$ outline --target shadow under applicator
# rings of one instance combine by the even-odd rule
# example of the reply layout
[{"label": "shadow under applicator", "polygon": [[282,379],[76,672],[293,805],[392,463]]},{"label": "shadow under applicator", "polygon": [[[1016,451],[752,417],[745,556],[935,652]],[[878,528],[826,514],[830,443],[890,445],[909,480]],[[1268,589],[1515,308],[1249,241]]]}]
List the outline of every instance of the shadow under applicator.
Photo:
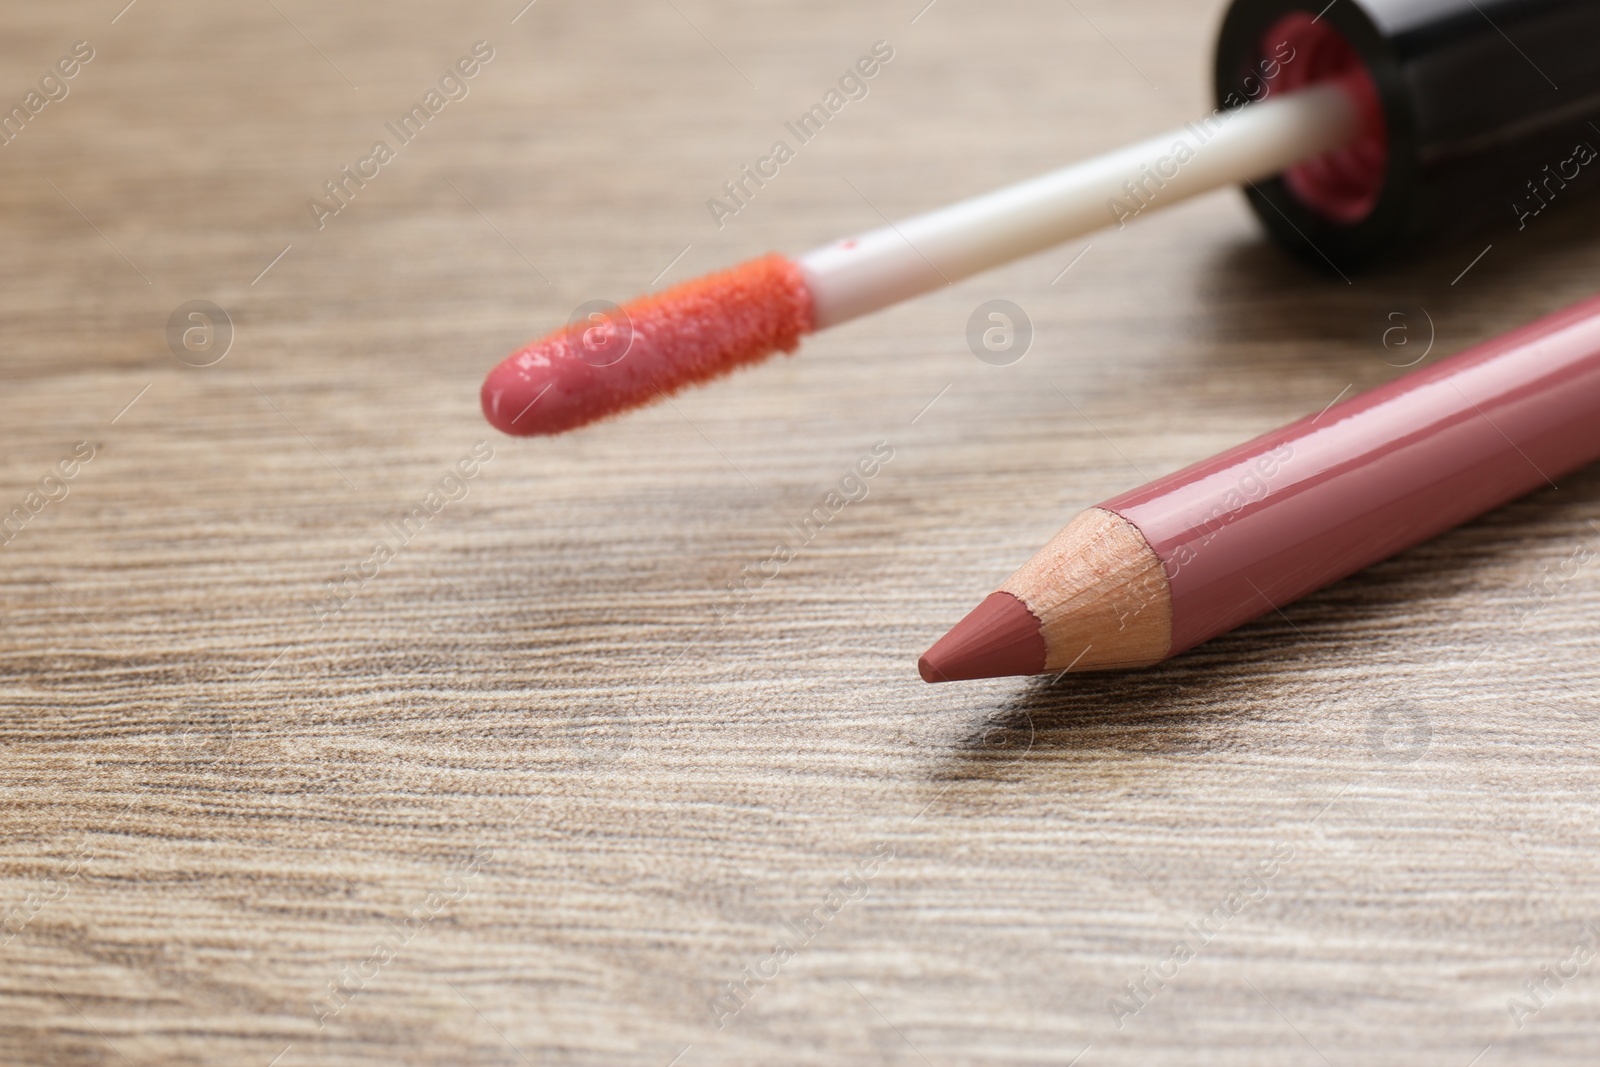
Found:
[{"label": "shadow under applicator", "polygon": [[[1316,8],[1289,0],[1234,0],[1220,31],[1215,62],[1216,111],[1177,129],[1092,159],[834,243],[797,257],[771,254],[570,324],[511,355],[490,372],[482,387],[483,412],[496,428],[517,435],[559,434],[798,347],[802,337],[922,294],[1000,264],[1223,186],[1242,185],[1269,233],[1296,253],[1339,270],[1352,268],[1425,233],[1466,229],[1536,210],[1557,192],[1540,166],[1570,159],[1574,142],[1597,134],[1587,124],[1600,110],[1600,66],[1591,55],[1600,33],[1600,5],[1588,0],[1344,0]],[[1589,184],[1597,167],[1571,177],[1555,175],[1562,198]]]}]

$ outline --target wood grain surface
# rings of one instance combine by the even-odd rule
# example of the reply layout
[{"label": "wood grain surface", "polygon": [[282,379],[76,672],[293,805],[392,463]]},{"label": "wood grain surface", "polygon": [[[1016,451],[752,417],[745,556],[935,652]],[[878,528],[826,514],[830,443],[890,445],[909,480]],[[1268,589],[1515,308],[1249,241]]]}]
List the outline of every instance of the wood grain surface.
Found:
[{"label": "wood grain surface", "polygon": [[[94,53],[0,152],[1,512],[25,514],[0,551],[6,641],[0,680],[0,1061],[19,1064],[1062,1064],[1591,1064],[1600,1041],[1597,720],[1600,475],[1591,469],[1156,669],[1138,674],[924,686],[914,657],[1083,507],[1590,293],[1600,272],[1600,209],[1567,202],[1529,224],[1343,279],[1296,264],[1267,244],[1237,193],[1223,193],[1008,267],[810,340],[801,353],[561,440],[507,440],[483,424],[476,391],[486,368],[590,299],[618,300],[773,248],[793,252],[1176,124],[1203,109],[1218,0],[916,0],[912,3],[502,0],[450,4],[90,0],[6,7],[0,103],[20,105],[78,40]],[[894,58],[719,229],[705,204],[881,40]],[[968,350],[968,318],[991,298],[1022,306],[1034,330],[1025,358],[997,367]],[[168,319],[196,299],[219,305],[233,325],[225,357],[212,358],[168,342]],[[481,40],[493,53],[407,144],[387,131]],[[382,141],[393,155],[321,225],[307,202]],[[869,480],[846,480],[875,448],[893,453]]]}]

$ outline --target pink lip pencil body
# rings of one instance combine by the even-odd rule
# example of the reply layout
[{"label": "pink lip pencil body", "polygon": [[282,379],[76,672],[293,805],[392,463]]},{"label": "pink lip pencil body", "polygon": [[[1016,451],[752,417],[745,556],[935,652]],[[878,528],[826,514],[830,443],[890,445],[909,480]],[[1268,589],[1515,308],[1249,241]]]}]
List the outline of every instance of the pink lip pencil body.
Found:
[{"label": "pink lip pencil body", "polygon": [[1600,457],[1600,302],[1597,296],[1108,501],[1083,513],[925,654],[919,665],[924,680],[941,681],[1057,671],[1138,667],[1159,662],[1539,487]]}]

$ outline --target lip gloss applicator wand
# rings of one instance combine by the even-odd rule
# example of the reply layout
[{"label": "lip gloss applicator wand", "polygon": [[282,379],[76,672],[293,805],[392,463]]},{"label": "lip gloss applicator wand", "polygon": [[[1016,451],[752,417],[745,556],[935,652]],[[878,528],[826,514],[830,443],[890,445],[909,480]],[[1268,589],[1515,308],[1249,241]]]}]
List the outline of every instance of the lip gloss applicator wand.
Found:
[{"label": "lip gloss applicator wand", "polygon": [[[796,348],[804,335],[839,324],[1068,240],[1224,186],[1245,185],[1252,206],[1273,237],[1311,260],[1345,268],[1376,257],[1424,233],[1468,228],[1516,213],[1524,224],[1555,192],[1538,164],[1571,158],[1573,144],[1596,136],[1586,122],[1600,117],[1600,67],[1591,54],[1600,34],[1600,3],[1585,0],[1457,0],[1344,0],[1314,7],[1290,0],[1234,0],[1219,34],[1215,64],[1216,111],[1162,135],[790,258],[773,254],[685,283],[556,331],[511,355],[489,373],[480,393],[484,412],[496,428],[518,435],[559,434]],[[1563,200],[1600,169],[1556,177]]]},{"label": "lip gloss applicator wand", "polygon": [[[774,253],[628,303],[619,317],[576,323],[522,349],[493,369],[484,384],[481,398],[489,422],[509,434],[560,433],[796,348],[803,336],[856,318],[1118,221],[1108,203],[1121,203],[1124,217],[1239,182],[1260,179],[1350,141],[1363,126],[1362,91],[1356,82],[1338,82],[1271,97],[1093,159],[816,249],[793,260]],[[1378,121],[1369,105],[1366,121]]]},{"label": "lip gloss applicator wand", "polygon": [[793,260],[773,253],[624,305],[621,321],[581,322],[529,345],[497,366],[483,385],[483,405],[490,422],[507,433],[553,435],[797,347],[802,336],[862,316],[1107,225],[1117,217],[1106,206],[1116,200],[1128,215],[1148,204],[1165,206],[1217,188],[1277,173],[1292,164],[1348,142],[1361,127],[1360,89],[1332,82],[1257,103],[1202,121],[1100,157],[816,249]]}]

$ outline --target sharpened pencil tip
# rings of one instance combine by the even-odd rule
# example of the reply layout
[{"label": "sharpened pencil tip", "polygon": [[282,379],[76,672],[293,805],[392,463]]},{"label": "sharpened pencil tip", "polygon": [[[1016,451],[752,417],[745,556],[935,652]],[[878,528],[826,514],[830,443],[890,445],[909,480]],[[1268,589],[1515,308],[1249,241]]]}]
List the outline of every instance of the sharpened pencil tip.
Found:
[{"label": "sharpened pencil tip", "polygon": [[1047,648],[1039,620],[1021,600],[1009,593],[997,592],[987,598],[919,658],[918,669],[924,681],[932,683],[1041,673],[1045,667]]}]

